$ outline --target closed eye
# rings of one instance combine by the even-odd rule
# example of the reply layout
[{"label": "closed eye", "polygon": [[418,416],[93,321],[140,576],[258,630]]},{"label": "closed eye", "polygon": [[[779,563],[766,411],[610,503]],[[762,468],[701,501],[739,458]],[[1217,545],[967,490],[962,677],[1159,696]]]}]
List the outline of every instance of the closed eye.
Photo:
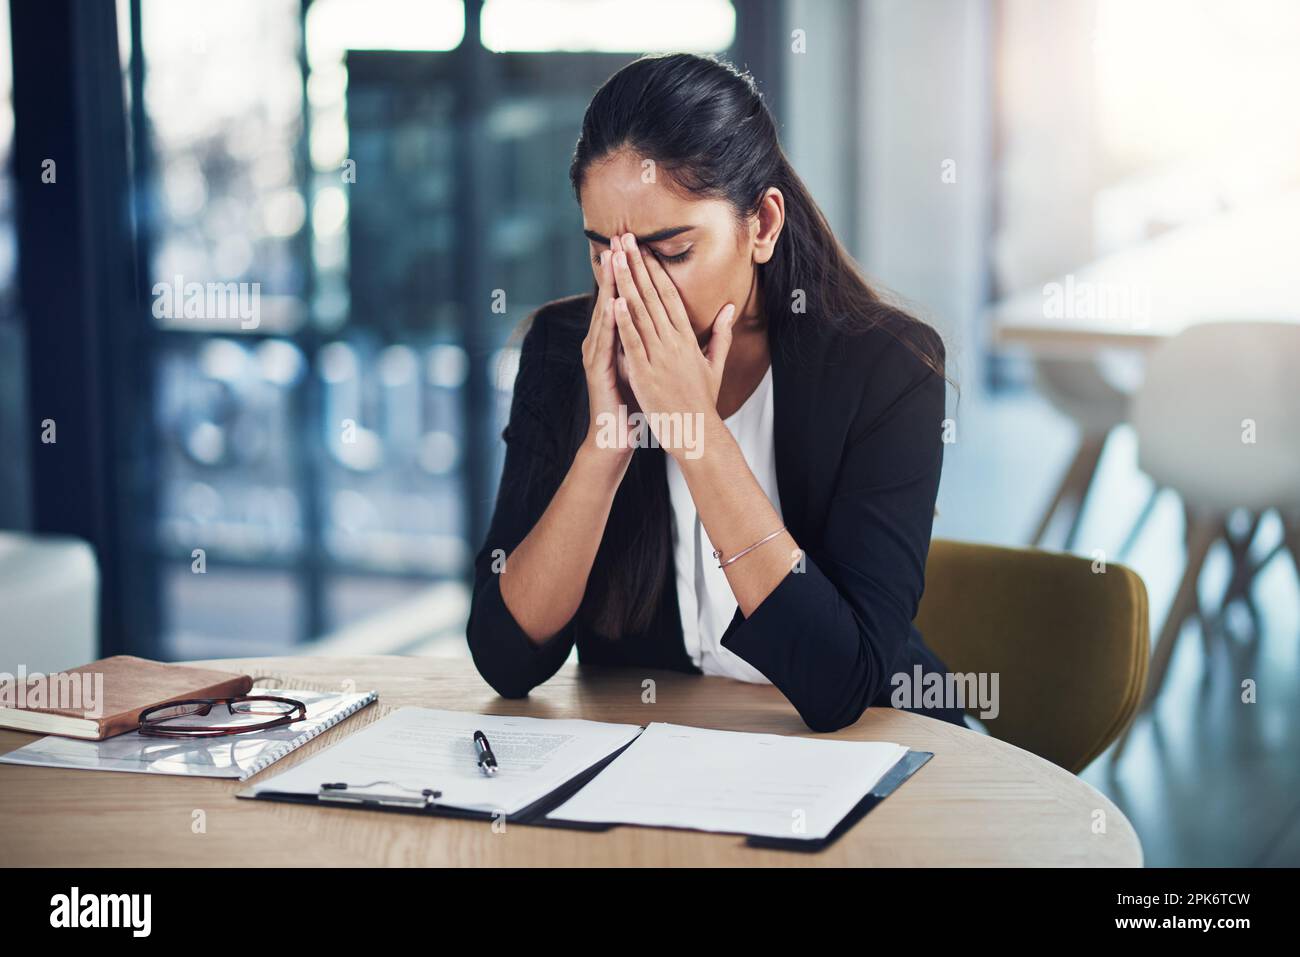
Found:
[{"label": "closed eye", "polygon": [[663,263],[674,264],[684,262],[688,257],[694,247],[690,247],[678,254],[669,256],[655,251],[655,256]]},{"label": "closed eye", "polygon": [[[645,247],[651,249],[656,258],[662,263],[671,264],[677,264],[683,262],[688,258],[694,247],[689,247],[681,253],[673,255],[668,255],[654,251],[652,247]],[[600,266],[600,257],[603,250],[596,253],[592,256],[593,265]]]}]

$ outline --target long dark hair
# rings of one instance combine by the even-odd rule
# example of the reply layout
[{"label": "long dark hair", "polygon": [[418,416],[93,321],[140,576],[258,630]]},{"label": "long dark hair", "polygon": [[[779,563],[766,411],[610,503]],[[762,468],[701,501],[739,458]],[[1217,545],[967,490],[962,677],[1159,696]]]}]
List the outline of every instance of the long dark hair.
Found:
[{"label": "long dark hair", "polygon": [[[945,377],[941,339],[900,335],[905,324],[921,322],[887,301],[871,287],[840,243],[783,151],[772,117],[751,76],[715,57],[690,54],[661,54],[642,57],[619,70],[602,85],[588,105],[570,168],[571,185],[580,203],[583,181],[592,164],[622,149],[649,160],[681,190],[703,198],[725,199],[733,206],[738,225],[756,214],[769,187],[779,188],[785,199],[785,224],[769,261],[757,266],[763,310],[769,324],[832,323],[850,332],[885,327],[940,376]],[[597,633],[610,638],[645,632],[652,624],[668,581],[672,514],[660,448],[637,449],[615,499],[580,612]],[[588,421],[586,391],[576,394],[571,446],[575,453]],[[797,291],[802,291],[802,310],[793,308]],[[931,351],[917,341],[940,343]]]}]

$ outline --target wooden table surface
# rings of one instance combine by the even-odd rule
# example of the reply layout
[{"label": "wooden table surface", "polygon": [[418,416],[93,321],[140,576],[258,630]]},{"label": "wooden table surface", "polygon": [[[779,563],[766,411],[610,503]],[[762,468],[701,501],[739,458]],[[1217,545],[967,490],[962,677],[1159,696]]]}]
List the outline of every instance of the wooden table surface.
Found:
[{"label": "wooden table surface", "polygon": [[[1026,751],[968,729],[889,708],[871,708],[856,725],[827,737],[848,740],[884,740],[935,753],[934,758],[827,850],[813,854],[748,848],[742,836],[626,826],[599,833],[514,825],[494,833],[490,823],[239,800],[233,794],[247,785],[226,780],[0,765],[0,864],[42,866],[347,865],[666,866],[812,865],[853,866],[1142,866],[1142,849],[1130,822],[1106,797],[1076,776]],[[705,727],[813,736],[775,688],[710,677],[569,665],[524,700],[500,699],[465,659],[373,656],[340,658],[302,657],[221,660],[197,664],[339,690],[378,690],[379,700],[262,773],[271,776],[400,706],[413,705],[474,712],[639,723],[662,721]],[[0,731],[0,754],[35,739],[24,732]],[[643,703],[644,680],[654,679],[654,703]]]}]

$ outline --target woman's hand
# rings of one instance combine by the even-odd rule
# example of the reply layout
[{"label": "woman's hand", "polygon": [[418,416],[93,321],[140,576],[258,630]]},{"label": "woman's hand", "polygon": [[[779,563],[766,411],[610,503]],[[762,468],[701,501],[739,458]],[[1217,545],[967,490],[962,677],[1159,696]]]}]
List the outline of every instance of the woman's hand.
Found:
[{"label": "woman's hand", "polygon": [[628,382],[659,443],[676,458],[684,451],[680,444],[663,435],[660,416],[716,416],[716,405],[736,314],[734,304],[725,304],[715,320],[707,349],[702,351],[674,282],[654,256],[643,256],[631,234],[612,238],[614,284],[618,293],[614,301],[614,320],[626,359]]},{"label": "woman's hand", "polygon": [[[672,419],[656,428],[656,439],[677,461],[710,542],[729,557],[781,529],[781,518],[755,477],[737,442],[717,413],[716,405],[737,311],[732,304],[725,305],[716,318],[707,348],[702,351],[673,282],[654,256],[642,256],[633,243],[614,238],[614,275],[617,291],[615,319],[627,358],[629,382],[646,414],[703,413],[704,428],[694,435],[694,448],[666,440],[660,432],[672,427]],[[779,535],[741,561],[726,566],[725,573],[743,615],[748,618],[787,575],[799,547],[790,533],[782,529]],[[705,456],[701,443],[707,433],[710,452]]]},{"label": "woman's hand", "polygon": [[615,322],[613,303],[616,293],[612,267],[612,251],[604,251],[595,269],[598,286],[598,293],[588,332],[583,342],[582,349],[589,401],[589,416],[588,443],[600,448],[620,452],[629,460],[633,450],[625,415],[620,423],[619,408],[626,405],[624,384],[620,382],[617,354],[618,339]]}]

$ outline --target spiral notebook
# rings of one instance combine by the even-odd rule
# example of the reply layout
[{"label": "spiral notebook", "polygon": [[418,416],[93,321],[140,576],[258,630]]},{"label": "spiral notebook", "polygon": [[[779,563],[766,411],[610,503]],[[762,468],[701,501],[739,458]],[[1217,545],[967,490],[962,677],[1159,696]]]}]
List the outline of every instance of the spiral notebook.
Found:
[{"label": "spiral notebook", "polygon": [[[377,692],[337,693],[314,690],[254,687],[249,693],[287,696],[303,702],[307,708],[307,719],[267,731],[185,741],[184,739],[151,737],[130,732],[100,741],[48,736],[0,756],[0,763],[92,770],[119,771],[247,780],[377,699]],[[214,713],[213,720],[218,723],[222,720]]]}]

